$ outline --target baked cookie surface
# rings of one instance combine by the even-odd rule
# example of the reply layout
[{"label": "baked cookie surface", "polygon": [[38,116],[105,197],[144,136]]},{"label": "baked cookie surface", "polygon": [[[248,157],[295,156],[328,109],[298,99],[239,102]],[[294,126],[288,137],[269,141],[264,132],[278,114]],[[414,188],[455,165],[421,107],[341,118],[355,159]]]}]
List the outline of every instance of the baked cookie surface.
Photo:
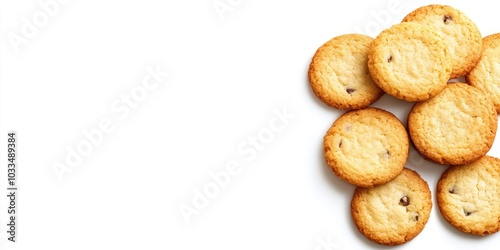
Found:
[{"label": "baked cookie surface", "polygon": [[452,67],[451,78],[457,78],[464,75],[472,69],[479,60],[481,55],[482,39],[481,33],[475,24],[462,12],[450,6],[444,5],[427,5],[419,8],[408,14],[403,20],[403,22],[414,22],[426,25],[431,26],[437,30],[450,50],[452,58]]},{"label": "baked cookie surface", "polygon": [[393,25],[392,27],[381,32],[375,39],[368,53],[368,67],[371,75],[376,84],[382,88],[385,92],[397,98],[411,102],[416,101],[423,101],[435,95],[445,87],[452,71],[451,54],[446,45],[441,38],[437,31],[430,27],[410,22]]},{"label": "baked cookie surface", "polygon": [[500,227],[500,159],[489,156],[486,156],[471,164],[449,167],[442,175],[438,183],[437,190],[437,200],[439,209],[444,218],[453,226],[459,230],[466,233],[484,236],[499,231]]},{"label": "baked cookie surface", "polygon": [[351,203],[351,214],[355,224],[360,233],[369,239],[377,243],[387,245],[399,245],[411,240],[419,234],[424,228],[429,218],[432,206],[431,192],[428,185],[415,171],[406,168],[393,180],[385,184],[372,188],[367,189],[358,187],[355,191]]},{"label": "baked cookie surface", "polygon": [[483,52],[480,61],[476,65],[466,76],[467,81],[470,85],[475,87],[485,94],[488,98],[495,106],[497,113],[500,113],[500,33],[488,36],[483,39]]},{"label": "baked cookie surface", "polygon": [[500,39],[500,33],[494,33],[496,34],[492,34],[485,37],[483,37],[483,52],[484,50],[484,49],[490,46],[493,41]]},{"label": "baked cookie surface", "polygon": [[346,181],[357,186],[366,187],[371,187],[388,182],[396,177],[402,170],[408,157],[409,145],[409,137],[402,123],[392,114],[384,110],[376,108],[367,108],[359,110],[351,111],[344,114],[337,119],[329,129],[324,137],[323,146],[325,159],[328,165],[337,176]]},{"label": "baked cookie surface", "polygon": [[454,165],[458,165],[471,163],[485,155],[491,147],[495,138],[497,127],[497,114],[494,106],[480,90],[463,83],[449,83],[444,90],[434,97],[426,101],[416,103],[410,112],[408,118],[408,127],[410,136],[413,143],[418,152],[426,158],[439,164]]},{"label": "baked cookie surface", "polygon": [[316,52],[311,61],[308,72],[309,83],[315,95],[326,104],[337,109],[358,109],[366,107],[376,101],[383,95],[383,91],[374,83],[367,69],[367,54],[373,38],[364,35],[356,34],[349,34],[336,37],[323,44]]}]

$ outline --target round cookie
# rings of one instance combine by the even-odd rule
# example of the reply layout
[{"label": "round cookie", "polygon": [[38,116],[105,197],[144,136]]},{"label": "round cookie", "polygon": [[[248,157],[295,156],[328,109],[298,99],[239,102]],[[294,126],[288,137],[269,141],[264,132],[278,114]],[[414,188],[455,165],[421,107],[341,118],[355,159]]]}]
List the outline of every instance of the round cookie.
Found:
[{"label": "round cookie", "polygon": [[485,155],[491,147],[495,138],[497,127],[497,114],[494,106],[480,90],[463,83],[450,83],[444,90],[434,97],[426,101],[416,103],[413,107],[409,114],[408,121],[408,127],[410,136],[415,147],[420,154],[426,158],[439,164],[454,165],[468,164],[476,160]]},{"label": "round cookie", "polygon": [[500,231],[500,159],[488,156],[486,156],[471,164],[467,165],[454,166],[447,169],[442,175],[438,183],[437,190],[437,200],[439,209],[444,218],[454,227],[463,232],[482,236],[494,233]]},{"label": "round cookie", "polygon": [[485,37],[483,37],[483,51],[490,46],[493,41],[498,40],[500,39],[500,33],[494,33],[496,34],[492,34]]},{"label": "round cookie", "polygon": [[463,76],[473,68],[479,60],[481,55],[482,37],[478,28],[464,13],[452,7],[445,5],[427,5],[419,8],[408,14],[403,20],[403,22],[414,22],[434,27],[441,35],[445,43],[449,47],[452,57],[452,67],[451,78],[456,78]]},{"label": "round cookie", "polygon": [[385,92],[397,98],[412,102],[425,100],[435,95],[444,88],[450,77],[451,69],[451,54],[438,33],[433,28],[415,23],[401,23],[383,31],[375,39],[368,55],[368,67],[371,75],[376,84],[382,88]]},{"label": "round cookie", "polygon": [[395,178],[402,170],[407,160],[409,148],[409,137],[402,123],[392,114],[384,110],[376,108],[368,108],[359,110],[347,112],[338,118],[329,129],[324,137],[323,145],[325,160],[335,174],[342,179],[354,185],[367,188],[386,183]]},{"label": "round cookie", "polygon": [[500,67],[497,66],[500,64],[500,33],[485,37],[483,40],[483,52],[479,62],[466,76],[467,82],[471,85],[482,91],[495,106],[497,113],[500,113]]},{"label": "round cookie", "polygon": [[376,101],[383,95],[383,91],[373,82],[367,68],[367,52],[374,38],[358,34],[348,34],[333,38],[324,44],[318,49],[313,57],[309,67],[308,75],[310,84],[315,95],[326,104],[337,109],[358,109],[366,107]]},{"label": "round cookie", "polygon": [[431,192],[426,181],[421,178],[415,171],[406,168],[395,179],[386,184],[369,189],[357,187],[355,191],[351,203],[351,214],[355,224],[360,233],[369,239],[377,243],[387,245],[398,245],[409,241],[416,237],[424,228],[429,218],[432,206]]}]

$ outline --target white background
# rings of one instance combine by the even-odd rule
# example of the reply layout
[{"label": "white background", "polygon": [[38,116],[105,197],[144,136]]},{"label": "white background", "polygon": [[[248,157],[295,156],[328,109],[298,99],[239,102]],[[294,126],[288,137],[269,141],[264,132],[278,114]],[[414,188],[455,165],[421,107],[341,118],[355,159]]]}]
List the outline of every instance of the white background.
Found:
[{"label": "white background", "polygon": [[[234,0],[232,9],[219,16],[211,0],[195,1],[163,1],[157,0],[123,1],[74,0],[59,5],[60,9],[25,45],[12,46],[8,36],[21,35],[24,17],[30,20],[43,10],[35,0],[24,1],[2,0],[0,6],[1,15],[0,62],[0,152],[6,152],[7,131],[14,130],[18,132],[18,232],[16,243],[6,242],[6,195],[0,197],[1,238],[0,249],[311,249],[346,249],[385,248],[369,241],[359,234],[351,220],[349,206],[354,187],[335,177],[324,163],[322,152],[322,137],[333,121],[342,113],[323,104],[312,94],[307,79],[308,64],[316,49],[332,37],[346,33],[361,32],[371,35],[398,22],[410,11],[431,1],[399,1],[396,10],[389,12],[389,0],[371,1],[333,1],[329,0],[279,1]],[[450,249],[498,249],[500,234],[480,238],[464,234],[451,227],[441,216],[435,204],[428,225],[418,237],[397,249],[420,249],[427,247]],[[59,181],[52,167],[55,161],[64,163],[68,147],[73,148],[86,139],[81,131],[96,129],[103,118],[113,121],[114,130],[104,136],[101,144],[93,147],[91,153]],[[241,171],[196,215],[190,216],[188,225],[179,211],[179,205],[191,206],[196,191],[213,182],[209,173],[223,171],[230,160],[239,162]],[[148,73],[144,68],[157,66],[170,73],[157,88],[147,92],[147,96],[123,119],[109,107],[140,84]],[[473,19],[484,35],[500,32],[498,9],[487,1],[451,3]],[[238,151],[240,145],[268,128],[277,111],[284,108],[295,117],[252,158]],[[445,168],[423,160],[412,150],[407,166],[418,171],[434,191],[438,178]],[[411,105],[385,96],[374,105],[390,110],[404,122]],[[1,153],[0,188],[6,189],[6,153]],[[500,156],[498,139],[489,154]],[[374,17],[375,13],[390,13],[385,19]]]}]

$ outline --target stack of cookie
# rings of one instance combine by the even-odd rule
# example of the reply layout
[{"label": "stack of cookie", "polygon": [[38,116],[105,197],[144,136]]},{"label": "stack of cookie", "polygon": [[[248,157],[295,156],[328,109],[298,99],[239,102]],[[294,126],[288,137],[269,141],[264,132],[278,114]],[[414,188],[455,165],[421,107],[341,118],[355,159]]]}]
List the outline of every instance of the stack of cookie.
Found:
[{"label": "stack of cookie", "polygon": [[[403,244],[417,236],[423,229],[429,218],[432,205],[431,192],[427,183],[418,173],[405,167],[411,142],[419,153],[427,160],[450,167],[442,174],[437,186],[436,193],[439,209],[443,217],[452,225],[463,232],[478,235],[486,235],[500,231],[500,159],[486,155],[491,148],[496,135],[498,115],[500,111],[500,34],[491,35],[483,38],[475,24],[462,12],[449,6],[431,5],[416,9],[405,17],[402,22],[382,31],[375,39],[361,34],[350,34],[338,36],[327,42],[318,49],[311,61],[308,74],[311,87],[316,96],[329,106],[348,111],[339,117],[325,134],[323,143],[326,162],[338,177],[357,186],[351,202],[352,217],[360,233],[375,242],[387,245]],[[397,117],[386,110],[369,107],[385,93],[405,101],[415,103],[408,116],[408,123],[406,128]],[[465,82],[448,83],[450,79],[464,77]]]}]

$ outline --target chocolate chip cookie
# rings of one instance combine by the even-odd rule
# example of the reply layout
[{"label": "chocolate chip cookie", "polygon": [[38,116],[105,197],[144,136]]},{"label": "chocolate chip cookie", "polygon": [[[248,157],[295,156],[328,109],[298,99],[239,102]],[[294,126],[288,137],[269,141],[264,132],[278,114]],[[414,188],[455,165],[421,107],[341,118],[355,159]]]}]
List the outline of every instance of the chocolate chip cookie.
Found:
[{"label": "chocolate chip cookie", "polygon": [[366,187],[371,187],[385,183],[395,178],[402,170],[407,160],[409,149],[409,137],[402,123],[392,114],[384,110],[376,108],[366,108],[361,110],[351,111],[346,113],[339,117],[332,125],[325,135],[323,144],[324,154],[327,163],[335,174],[342,179],[357,186]]},{"label": "chocolate chip cookie", "polygon": [[311,61],[308,72],[309,82],[315,95],[326,104],[337,109],[358,109],[366,107],[376,101],[383,95],[383,91],[374,83],[367,69],[367,52],[374,38],[358,34],[349,34],[336,37],[323,44],[316,52]]},{"label": "chocolate chip cookie", "polygon": [[367,189],[358,187],[355,191],[351,203],[351,214],[355,224],[360,233],[369,239],[377,243],[387,245],[399,245],[411,240],[417,236],[424,228],[429,218],[432,206],[431,193],[428,185],[415,171],[405,168],[396,178],[388,183],[372,188]]},{"label": "chocolate chip cookie", "polygon": [[406,22],[392,26],[392,27],[381,32],[375,39],[368,53],[368,65],[369,71],[375,83],[379,86],[387,93],[397,98],[412,102],[425,100],[439,93],[446,85],[452,71],[451,54],[447,46],[443,41],[437,31],[431,27],[422,25],[417,23]]},{"label": "chocolate chip cookie", "polygon": [[403,20],[403,22],[414,22],[433,27],[441,36],[445,43],[450,49],[452,60],[452,67],[451,78],[456,78],[463,76],[475,66],[479,60],[481,55],[482,39],[481,33],[475,24],[462,12],[450,6],[444,5],[427,5],[419,8],[408,14]]},{"label": "chocolate chip cookie", "polygon": [[473,87],[463,83],[450,83],[444,90],[434,97],[426,101],[416,103],[413,107],[409,114],[408,121],[408,127],[410,136],[415,147],[419,153],[428,159],[440,164],[453,165],[458,165],[471,163],[485,155],[491,147],[495,138],[497,127],[497,114],[494,106],[481,91]]},{"label": "chocolate chip cookie", "polygon": [[450,167],[443,173],[438,183],[437,190],[437,200],[439,209],[444,218],[452,225],[459,230],[463,232],[482,236],[494,233],[500,231],[500,159],[489,156],[486,156],[471,164]]},{"label": "chocolate chip cookie", "polygon": [[481,58],[479,62],[466,76],[467,81],[470,85],[475,87],[485,94],[488,98],[495,106],[497,113],[500,113],[500,33],[488,36],[483,39],[483,50]]}]

